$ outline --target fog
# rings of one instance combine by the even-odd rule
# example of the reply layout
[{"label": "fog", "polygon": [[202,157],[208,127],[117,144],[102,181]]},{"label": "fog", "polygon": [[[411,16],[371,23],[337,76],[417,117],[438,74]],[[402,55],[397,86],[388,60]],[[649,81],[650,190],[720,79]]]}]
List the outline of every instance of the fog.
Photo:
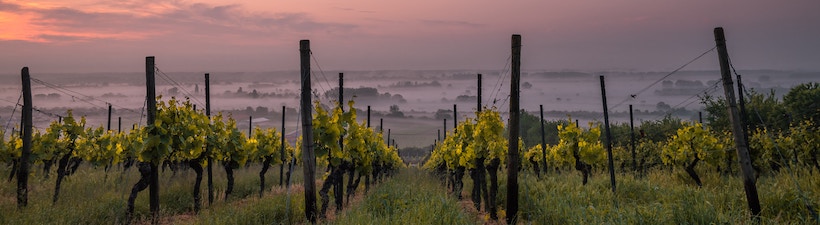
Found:
[{"label": "fog", "polygon": [[[637,112],[636,120],[653,120],[673,111],[668,108],[683,108],[687,110],[676,110],[674,115],[686,120],[694,120],[702,107],[698,96],[705,92],[717,96],[723,96],[723,87],[718,83],[719,71],[684,71],[673,74],[650,87],[669,72],[580,72],[524,71],[521,78],[521,108],[537,115],[540,104],[544,107],[546,119],[566,119],[569,114],[582,121],[602,120],[601,90],[598,76],[605,75],[607,98],[612,120],[618,122],[628,121],[628,105],[632,104]],[[408,71],[344,71],[345,100],[354,100],[356,109],[365,110],[369,104],[374,112],[373,124],[378,123],[379,118],[385,118],[385,129],[391,129],[397,142],[405,146],[428,146],[442,124],[435,119],[437,110],[452,110],[454,104],[458,104],[459,120],[475,116],[477,87],[476,74],[483,74],[482,104],[487,107],[495,107],[505,115],[509,110],[509,74],[496,71]],[[32,87],[34,106],[38,111],[34,112],[35,128],[42,130],[68,109],[73,109],[75,116],[87,116],[88,126],[107,126],[107,103],[114,107],[112,129],[118,129],[117,117],[121,117],[124,131],[133,125],[146,123],[141,116],[145,100],[145,75],[141,73],[96,73],[92,74],[32,74]],[[212,114],[223,112],[237,119],[240,129],[247,130],[249,116],[254,116],[254,126],[280,128],[282,106],[288,107],[286,129],[293,132],[298,124],[297,111],[299,100],[300,75],[296,70],[261,73],[210,73]],[[165,100],[171,97],[182,99],[188,98],[202,110],[205,104],[204,73],[188,72],[159,72],[157,76],[156,92]],[[747,87],[766,93],[772,88],[779,97],[785,94],[791,86],[808,81],[818,81],[820,72],[762,71],[739,71]],[[14,107],[21,93],[18,75],[2,75],[0,116],[1,126],[15,127],[19,122],[20,109]],[[339,71],[314,71],[312,78],[313,98],[324,105],[335,105]],[[406,118],[387,115],[394,104]],[[358,118],[362,122],[367,115],[361,113]]]}]

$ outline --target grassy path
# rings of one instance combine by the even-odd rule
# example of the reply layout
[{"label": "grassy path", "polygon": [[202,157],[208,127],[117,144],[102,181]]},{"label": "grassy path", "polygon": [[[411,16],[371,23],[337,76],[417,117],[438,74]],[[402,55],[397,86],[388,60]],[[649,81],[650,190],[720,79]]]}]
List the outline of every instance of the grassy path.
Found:
[{"label": "grassy path", "polygon": [[427,172],[414,168],[406,168],[393,177],[378,186],[365,196],[361,203],[354,205],[328,224],[435,224],[477,224],[476,215],[463,211],[458,200],[447,194],[445,190],[438,181]]}]

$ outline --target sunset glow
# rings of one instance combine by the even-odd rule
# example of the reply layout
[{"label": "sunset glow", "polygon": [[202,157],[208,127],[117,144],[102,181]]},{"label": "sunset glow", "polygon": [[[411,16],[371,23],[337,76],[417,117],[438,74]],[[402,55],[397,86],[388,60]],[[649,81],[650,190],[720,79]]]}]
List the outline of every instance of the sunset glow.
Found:
[{"label": "sunset glow", "polygon": [[[291,50],[299,39],[311,39],[328,66],[343,69],[449,69],[460,68],[493,69],[502,67],[509,34],[521,33],[529,49],[524,50],[524,69],[571,70],[615,69],[620,70],[671,70],[680,60],[712,46],[711,28],[725,26],[733,46],[740,48],[736,61],[754,68],[820,69],[814,62],[820,60],[820,46],[814,44],[820,37],[820,31],[805,27],[816,27],[820,17],[799,1],[789,4],[763,2],[751,4],[744,1],[696,1],[674,2],[648,1],[617,2],[609,1],[543,1],[529,0],[504,3],[493,1],[382,1],[362,0],[340,1],[244,1],[210,0],[158,1],[136,0],[114,1],[102,0],[55,1],[51,0],[17,1],[0,1],[0,45],[9,50],[20,49],[45,53],[74,52],[83,48],[84,58],[107,61],[111,68],[94,68],[100,70],[122,70],[129,60],[147,54],[170,57],[177,70],[220,69],[282,70],[295,68]],[[216,65],[212,68],[198,68],[197,57],[247,57],[252,55],[262,57],[270,63],[260,63],[260,58],[246,58],[237,63]],[[29,59],[3,57],[3,66],[13,68],[35,59],[46,66],[54,57],[33,55]],[[63,71],[67,69],[55,66],[44,68],[50,71]],[[711,68],[714,64],[704,64],[695,68]],[[770,58],[784,59],[785,62],[770,62]],[[88,48],[104,44],[105,49]],[[108,52],[98,56],[92,52]]]}]

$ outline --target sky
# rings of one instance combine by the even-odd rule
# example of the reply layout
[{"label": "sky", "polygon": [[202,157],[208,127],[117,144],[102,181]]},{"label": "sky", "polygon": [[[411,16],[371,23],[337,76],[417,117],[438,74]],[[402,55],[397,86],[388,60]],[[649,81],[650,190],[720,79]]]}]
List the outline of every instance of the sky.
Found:
[{"label": "sky", "polygon": [[[762,69],[820,71],[820,3],[815,0],[772,1],[744,0],[704,0],[668,1],[646,0],[519,0],[509,1],[487,0],[416,0],[412,1],[374,0],[73,0],[0,0],[0,73],[17,73],[25,65],[35,73],[144,72],[144,56],[156,56],[158,67],[165,71],[210,72],[299,70],[298,40],[309,39],[316,62],[325,70],[502,70],[510,53],[511,34],[522,34],[522,66],[523,70],[576,71],[671,71],[714,46],[713,27],[724,26],[732,63],[739,69]],[[718,70],[716,54],[712,53],[685,68],[695,70]]]}]

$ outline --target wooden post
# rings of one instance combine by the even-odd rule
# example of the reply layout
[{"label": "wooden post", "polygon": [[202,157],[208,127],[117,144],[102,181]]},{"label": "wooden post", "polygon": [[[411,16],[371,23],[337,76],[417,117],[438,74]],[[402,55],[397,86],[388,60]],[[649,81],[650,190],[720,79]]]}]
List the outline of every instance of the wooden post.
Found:
[{"label": "wooden post", "polygon": [[122,128],[121,130],[122,124],[122,118],[120,117],[118,117],[118,133],[122,132]]},{"label": "wooden post", "polygon": [[482,108],[482,103],[481,105],[482,99],[482,74],[478,73],[480,74],[477,74],[477,112],[481,112]]},{"label": "wooden post", "polygon": [[250,138],[252,134],[252,118],[254,117],[250,116],[249,117],[249,123],[248,134],[248,138]]},{"label": "wooden post", "polygon": [[443,122],[444,126],[443,129],[443,133],[444,133],[443,137],[445,140],[447,136],[446,132],[447,128],[447,121],[446,117],[443,121],[445,122]]},{"label": "wooden post", "polygon": [[21,72],[23,95],[22,120],[21,128],[23,145],[20,159],[18,160],[17,181],[17,204],[19,210],[27,206],[28,190],[27,186],[29,174],[29,161],[32,145],[32,113],[33,107],[31,89],[30,76],[28,67],[23,67]]},{"label": "wooden post", "polygon": [[[214,193],[213,188],[212,165],[213,164],[212,160],[209,156],[207,159],[207,175],[208,197],[208,201],[209,205],[213,205]],[[205,81],[205,87],[206,115],[210,119],[211,114],[210,109],[211,109],[210,96],[210,90],[209,73],[204,73]],[[206,144],[206,152],[210,152],[210,146]],[[209,120],[209,125],[211,122]]]},{"label": "wooden post", "polygon": [[300,47],[301,81],[301,106],[302,133],[303,139],[302,146],[302,150],[305,196],[305,213],[307,218],[311,223],[315,223],[317,218],[316,205],[315,172],[315,155],[313,147],[312,118],[311,89],[310,72],[311,74],[310,59],[310,40],[300,40]]},{"label": "wooden post", "polygon": [[545,135],[545,130],[543,105],[539,105],[540,109],[540,123],[541,137],[542,157],[545,175],[548,170],[547,169],[547,162],[546,158],[547,152],[546,148]]},{"label": "wooden post", "polygon": [[457,131],[458,121],[457,106],[455,103],[453,106],[453,117],[454,115],[453,124],[454,122],[453,130],[455,134]]},{"label": "wooden post", "polygon": [[[147,124],[154,124],[156,117],[156,104],[155,81],[155,56],[148,56],[146,59],[146,73],[147,117]],[[149,181],[149,203],[152,216],[152,221],[158,222],[159,216],[159,188],[158,173],[159,167],[158,162],[151,162],[150,167],[151,169]]]},{"label": "wooden post", "polygon": [[[738,96],[739,110],[741,121],[741,126],[743,130],[744,140],[746,140],[746,146],[749,146],[748,141],[749,140],[748,129],[750,124],[749,117],[746,110],[744,87],[742,82],[741,75],[736,75],[737,81]],[[748,149],[750,158],[754,149],[750,148]]]},{"label": "wooden post", "polygon": [[436,140],[440,141],[441,139],[441,129],[438,129],[437,132],[437,138]]},{"label": "wooden post", "polygon": [[605,79],[603,75],[599,76],[600,80],[602,99],[604,118],[605,134],[606,136],[605,143],[607,150],[608,162],[608,166],[610,175],[611,187],[612,192],[615,192],[616,188],[616,184],[614,168],[614,162],[612,152],[611,138],[612,138],[610,129],[606,97],[605,84]]},{"label": "wooden post", "polygon": [[380,118],[379,131],[381,133],[383,133],[383,118]]},{"label": "wooden post", "polygon": [[520,82],[520,78],[521,40],[521,36],[517,34],[512,35],[511,48],[512,48],[511,65],[510,103],[509,134],[507,164],[507,187],[506,200],[507,216],[506,220],[507,224],[517,224],[518,202],[518,186],[519,150],[518,142],[520,129],[519,119],[520,113],[519,100],[520,102],[520,94],[519,90]]},{"label": "wooden post", "polygon": [[108,107],[108,112],[107,127],[107,131],[110,131],[111,129],[112,110],[112,106],[109,102]]},{"label": "wooden post", "polygon": [[747,200],[753,219],[758,222],[761,210],[755,180],[756,180],[752,166],[747,144],[743,132],[743,128],[741,122],[741,118],[738,111],[735,99],[733,86],[730,72],[728,54],[724,32],[722,27],[718,27],[714,29],[714,33],[719,59],[722,81],[724,88],[725,97],[727,101],[727,109],[732,126],[732,131],[740,165],[743,177],[743,182]]},{"label": "wooden post", "polygon": [[281,160],[280,169],[280,180],[279,185],[281,186],[283,185],[284,165],[286,160],[285,155],[285,147],[286,143],[285,136],[285,120],[286,108],[283,104],[282,109],[282,115],[281,132],[281,136],[280,157],[280,162]]},{"label": "wooden post", "polygon": [[388,129],[387,137],[386,141],[388,146],[390,145],[391,135],[391,129]]},{"label": "wooden post", "polygon": [[633,105],[629,104],[630,125],[630,140],[631,146],[630,144],[631,149],[632,161],[632,168],[633,172],[637,171],[636,154],[636,149],[635,142],[636,142],[634,130],[634,124],[633,109]]},{"label": "wooden post", "polygon": [[[365,176],[365,193],[369,192],[369,189],[371,181],[371,177],[372,173],[365,173],[364,178]],[[369,104],[367,107],[367,125],[366,125],[368,129],[371,127],[371,107]],[[372,149],[368,149],[368,151],[372,151]]]}]

